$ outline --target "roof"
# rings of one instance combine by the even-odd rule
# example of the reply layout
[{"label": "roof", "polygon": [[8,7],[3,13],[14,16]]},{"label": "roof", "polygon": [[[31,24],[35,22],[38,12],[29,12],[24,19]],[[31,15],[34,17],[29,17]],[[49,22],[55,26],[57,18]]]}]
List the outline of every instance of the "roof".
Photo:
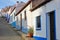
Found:
[{"label": "roof", "polygon": [[52,0],[31,0],[32,4],[32,8],[29,10],[33,11],[42,6],[51,1]]},{"label": "roof", "polygon": [[18,13],[22,8],[25,4],[24,2],[21,2],[17,4],[16,9],[16,13]]},{"label": "roof", "polygon": [[9,11],[10,7],[9,5],[8,7],[2,8],[1,12],[5,12]]},{"label": "roof", "polygon": [[16,15],[16,16],[23,10],[31,3],[31,0],[29,0],[19,11]]},{"label": "roof", "polygon": [[11,6],[11,14],[13,12],[16,7],[16,5],[12,5],[14,6]]}]

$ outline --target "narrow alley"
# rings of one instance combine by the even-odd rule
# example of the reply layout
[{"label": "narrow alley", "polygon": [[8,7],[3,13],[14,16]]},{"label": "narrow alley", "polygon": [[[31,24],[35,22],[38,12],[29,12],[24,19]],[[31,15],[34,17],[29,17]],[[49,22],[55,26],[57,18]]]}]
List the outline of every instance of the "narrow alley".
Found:
[{"label": "narrow alley", "polygon": [[2,18],[0,18],[0,40],[21,40],[19,35],[17,35],[17,33],[10,28],[10,24],[9,26],[6,21]]}]

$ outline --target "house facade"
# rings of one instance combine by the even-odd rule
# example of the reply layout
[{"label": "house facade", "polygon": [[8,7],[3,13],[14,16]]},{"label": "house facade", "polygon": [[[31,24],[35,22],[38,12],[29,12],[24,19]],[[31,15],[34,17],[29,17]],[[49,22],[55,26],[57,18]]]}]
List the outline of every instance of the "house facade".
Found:
[{"label": "house facade", "polygon": [[[25,4],[24,2],[19,2],[21,3],[17,2],[16,7],[16,14],[15,15],[18,13],[19,13],[19,12],[21,9]],[[19,15],[15,16],[16,20],[16,29],[19,30],[20,30],[20,13]]]},{"label": "house facade", "polygon": [[[32,22],[34,29],[34,36],[35,40],[60,40],[60,32],[59,31],[60,27],[59,26],[60,24],[59,19],[60,21],[59,15],[60,17],[60,7],[59,9],[60,5],[59,6],[60,2],[59,0],[47,0],[49,1],[45,0],[32,0],[31,4],[32,3],[31,13],[32,11]],[[36,1],[37,1],[37,2],[36,3]]]},{"label": "house facade", "polygon": [[31,12],[29,11],[30,9],[30,5],[31,7],[30,2],[30,1],[26,3],[16,15],[18,18],[19,22],[18,22],[20,25],[20,27],[19,27],[22,32],[27,33],[28,31],[28,25],[31,26]]},{"label": "house facade", "polygon": [[12,27],[16,27],[16,21],[15,17],[16,9],[15,8],[17,7],[13,6],[11,8],[11,12],[9,16],[10,16],[9,24],[13,25],[12,26]]}]

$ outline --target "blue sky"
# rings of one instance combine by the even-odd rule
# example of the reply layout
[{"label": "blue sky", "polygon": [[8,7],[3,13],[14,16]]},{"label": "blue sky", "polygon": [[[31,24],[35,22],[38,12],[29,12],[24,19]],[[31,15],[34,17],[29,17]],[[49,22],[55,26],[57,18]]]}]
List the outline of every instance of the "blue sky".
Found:
[{"label": "blue sky", "polygon": [[16,2],[17,1],[21,2],[19,1],[27,2],[29,0],[0,0],[0,9],[1,9],[7,6],[14,5]]}]

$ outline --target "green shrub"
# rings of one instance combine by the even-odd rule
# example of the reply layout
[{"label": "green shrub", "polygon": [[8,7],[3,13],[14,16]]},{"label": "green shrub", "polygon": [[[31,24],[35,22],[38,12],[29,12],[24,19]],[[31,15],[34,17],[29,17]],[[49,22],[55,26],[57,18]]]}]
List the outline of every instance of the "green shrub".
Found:
[{"label": "green shrub", "polygon": [[30,28],[28,32],[29,33],[33,33],[33,28]]}]

